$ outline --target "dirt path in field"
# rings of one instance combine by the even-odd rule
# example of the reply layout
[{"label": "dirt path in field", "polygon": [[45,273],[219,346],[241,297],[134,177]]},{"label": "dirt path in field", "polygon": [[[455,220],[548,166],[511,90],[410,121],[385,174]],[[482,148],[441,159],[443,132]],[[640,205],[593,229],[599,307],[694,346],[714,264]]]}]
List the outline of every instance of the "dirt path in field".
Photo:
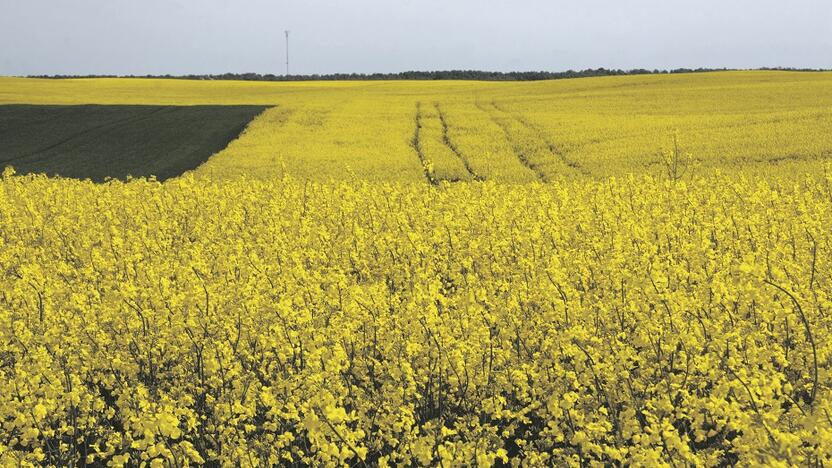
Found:
[{"label": "dirt path in field", "polygon": [[474,170],[466,156],[463,154],[450,138],[449,133],[449,126],[446,119],[446,116],[439,103],[435,101],[434,106],[437,112],[442,128],[442,141],[461,162],[465,169],[474,180],[479,181],[484,181],[485,177],[481,176]]},{"label": "dirt path in field", "polygon": [[428,183],[432,185],[437,185],[438,182],[433,175],[431,170],[428,164],[421,146],[421,137],[422,117],[421,102],[416,102],[415,125],[414,134],[411,141],[411,145],[418,158],[423,169]]}]

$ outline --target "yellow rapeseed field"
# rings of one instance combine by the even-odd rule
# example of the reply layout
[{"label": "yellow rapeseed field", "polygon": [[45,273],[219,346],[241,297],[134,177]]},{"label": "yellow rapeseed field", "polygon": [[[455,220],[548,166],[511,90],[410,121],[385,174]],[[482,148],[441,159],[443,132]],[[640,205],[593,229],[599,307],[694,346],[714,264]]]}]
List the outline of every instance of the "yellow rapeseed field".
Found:
[{"label": "yellow rapeseed field", "polygon": [[[254,104],[275,106],[252,123],[245,134],[197,171],[214,178],[232,178],[241,174],[264,179],[287,175],[319,181],[356,179],[400,182],[425,181],[425,162],[436,180],[482,179],[503,182],[525,182],[560,177],[602,177],[632,173],[663,173],[660,153],[671,148],[676,134],[682,152],[688,153],[701,174],[716,171],[744,172],[758,176],[815,173],[832,154],[832,73],[766,72],[755,71],[668,75],[630,76],[532,82],[398,81],[376,82],[306,82],[288,83],[130,79],[45,80],[0,78],[0,103],[61,104]],[[421,126],[419,142],[424,161],[419,160],[413,148],[417,116]]]},{"label": "yellow rapeseed field", "polygon": [[728,72],[703,74],[616,77],[525,83],[419,82],[260,83],[157,80],[55,80],[0,79],[0,103],[273,104],[235,141],[194,172],[163,183],[143,179],[102,183],[5,172],[0,180],[0,465],[186,466],[205,462],[225,466],[412,466],[417,465],[612,466],[827,465],[832,459],[832,164],[832,73]]}]

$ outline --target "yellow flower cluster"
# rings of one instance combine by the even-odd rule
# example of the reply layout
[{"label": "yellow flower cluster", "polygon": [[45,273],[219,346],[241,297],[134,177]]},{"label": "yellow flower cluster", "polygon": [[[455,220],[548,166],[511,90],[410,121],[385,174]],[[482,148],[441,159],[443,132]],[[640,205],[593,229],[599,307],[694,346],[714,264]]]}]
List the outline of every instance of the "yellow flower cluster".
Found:
[{"label": "yellow flower cluster", "polygon": [[[184,466],[210,461],[229,466],[294,464],[349,465],[609,465],[832,464],[832,296],[832,179],[825,177],[779,182],[731,176],[693,177],[673,182],[649,176],[510,185],[491,182],[431,185],[305,182],[294,179],[208,181],[189,176],[163,183],[143,180],[102,184],[6,174],[0,182],[0,464],[94,464]],[[425,101],[425,118],[438,118],[437,109]]]}]

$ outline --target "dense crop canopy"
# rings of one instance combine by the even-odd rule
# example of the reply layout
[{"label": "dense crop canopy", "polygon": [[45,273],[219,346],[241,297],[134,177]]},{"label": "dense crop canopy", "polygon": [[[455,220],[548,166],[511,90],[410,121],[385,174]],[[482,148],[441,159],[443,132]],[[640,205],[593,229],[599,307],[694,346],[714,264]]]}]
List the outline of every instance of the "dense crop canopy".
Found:
[{"label": "dense crop canopy", "polygon": [[206,181],[189,176],[162,184],[141,180],[103,184],[6,175],[0,183],[0,455],[3,464],[91,462],[177,464],[219,461],[227,465],[294,464],[491,464],[511,459],[528,465],[602,463],[698,465],[791,463],[804,464],[832,462],[832,364],[832,264],[832,196],[829,177],[780,182],[730,176],[690,177],[674,183],[647,175],[591,181],[554,179],[551,184],[418,184],[314,183],[294,179]]},{"label": "dense crop canopy", "polygon": [[37,80],[0,78],[0,104],[255,104],[269,107],[235,140],[192,173],[160,183],[150,178],[102,183],[5,174],[0,181],[0,464],[220,465],[403,466],[427,465],[616,466],[824,465],[832,463],[832,175],[832,73],[732,72],[665,76],[637,76],[527,83],[431,82],[261,83],[160,80]]}]

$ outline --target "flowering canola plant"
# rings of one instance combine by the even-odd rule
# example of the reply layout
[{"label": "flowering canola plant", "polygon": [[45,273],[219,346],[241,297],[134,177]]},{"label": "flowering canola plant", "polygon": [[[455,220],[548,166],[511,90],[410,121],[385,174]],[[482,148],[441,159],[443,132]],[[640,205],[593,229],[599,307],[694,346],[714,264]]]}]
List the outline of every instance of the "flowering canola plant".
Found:
[{"label": "flowering canola plant", "polygon": [[719,174],[671,180],[650,174],[594,179],[552,178],[548,184],[426,183],[311,182],[293,178],[211,180],[189,175],[162,184],[151,180],[98,183],[13,175],[8,169],[0,182],[0,461],[4,465],[80,464],[184,466],[209,462],[227,466],[292,465],[513,465],[799,465],[832,463],[832,276],[832,176],[780,180]]},{"label": "flowering canola plant", "polygon": [[116,79],[48,80],[0,78],[0,104],[272,104],[239,138],[192,173],[163,183],[142,179],[102,184],[4,172],[0,184],[0,464],[4,465],[224,466],[605,465],[822,465],[832,463],[832,318],[832,231],[832,178],[829,164],[832,117],[832,73],[731,72],[723,73],[614,77],[529,83],[407,82],[262,83]]}]

